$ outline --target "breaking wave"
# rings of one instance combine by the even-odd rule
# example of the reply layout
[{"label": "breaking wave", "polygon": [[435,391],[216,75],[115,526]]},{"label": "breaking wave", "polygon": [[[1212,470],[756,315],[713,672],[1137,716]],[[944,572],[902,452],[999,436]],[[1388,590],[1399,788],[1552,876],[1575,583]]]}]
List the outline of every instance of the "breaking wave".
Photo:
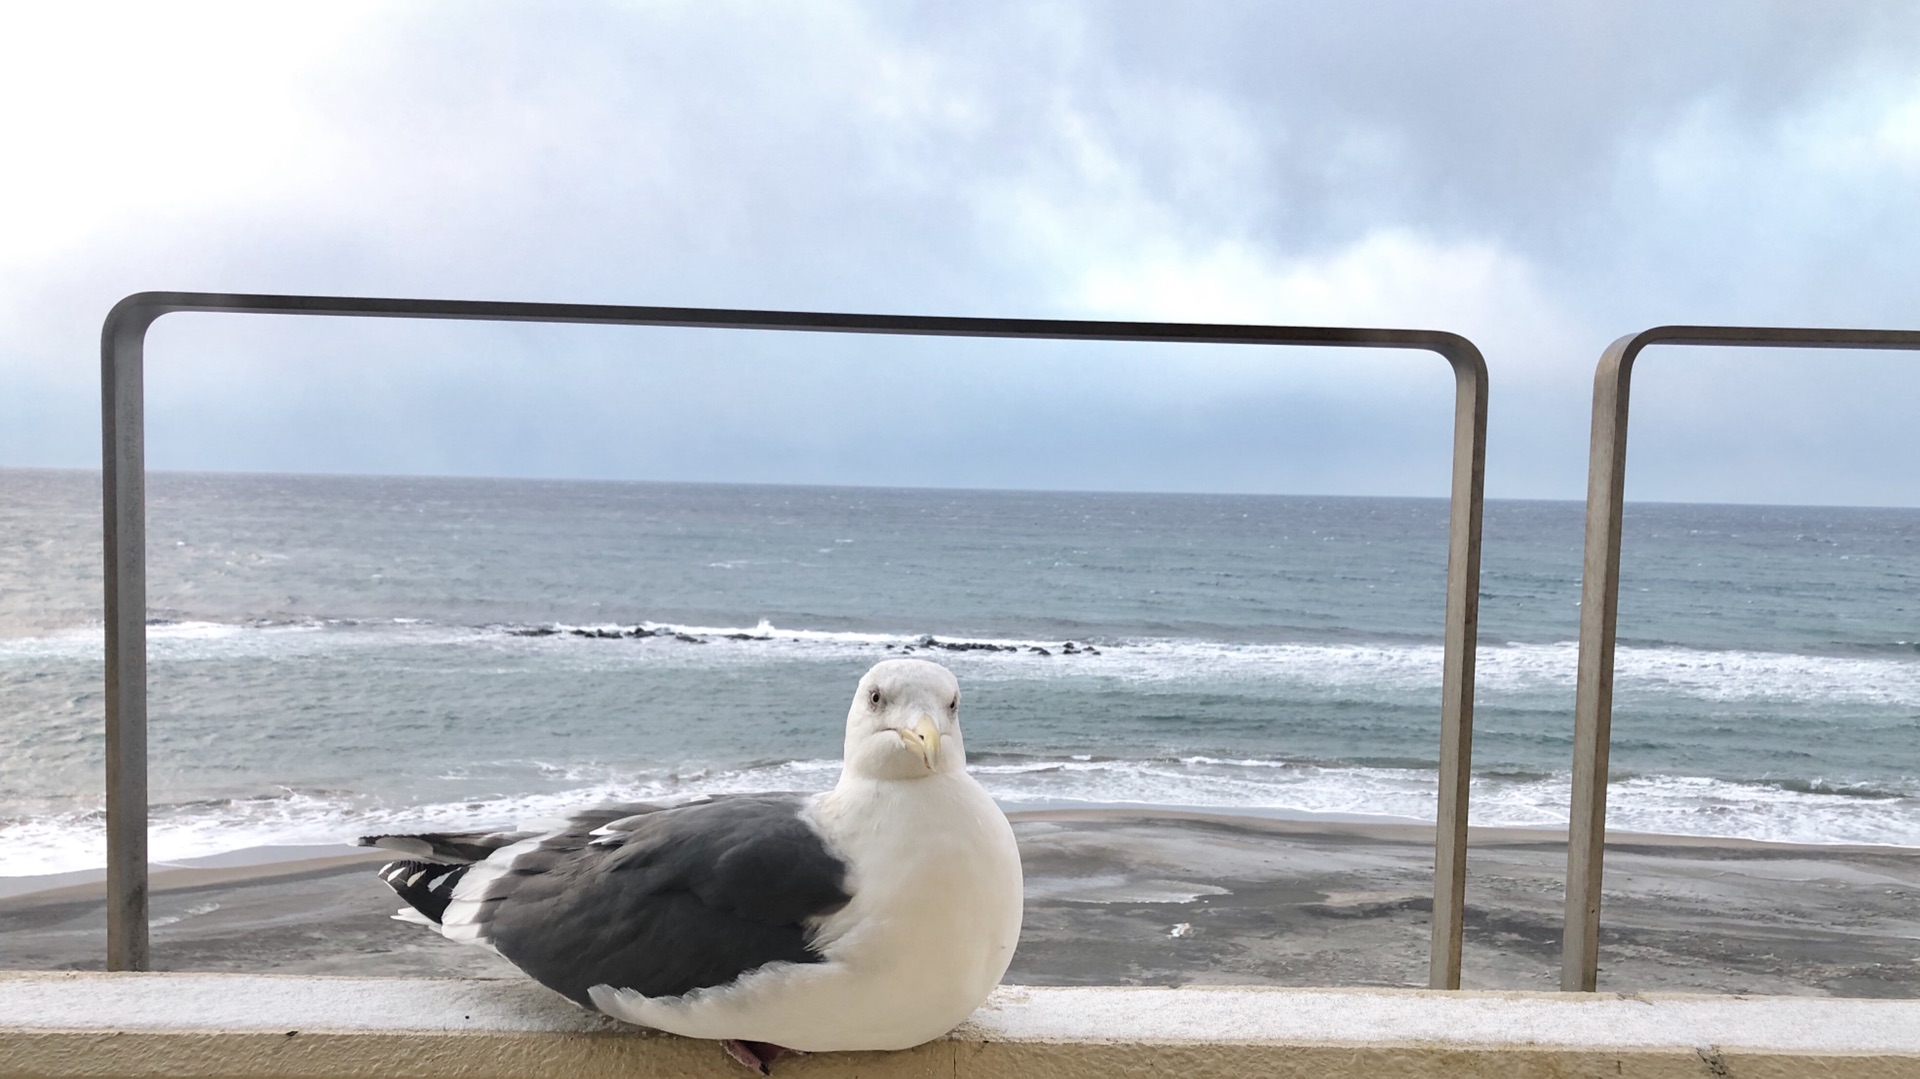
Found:
[{"label": "breaking wave", "polygon": [[[712,772],[696,769],[622,775],[591,767],[565,769],[563,790],[411,805],[392,804],[348,792],[284,790],[255,797],[207,800],[153,808],[150,838],[151,857],[162,863],[255,847],[345,843],[362,834],[497,825],[557,815],[570,808],[612,801],[675,801],[702,793],[827,789],[839,774],[838,761],[804,759]],[[1150,759],[1101,759],[1091,756],[1063,758],[983,757],[972,770],[993,795],[1010,808],[1093,806],[1160,806],[1343,820],[1430,822],[1435,814],[1436,776],[1430,769],[1353,767],[1264,759],[1231,760],[1197,756]],[[1811,844],[1854,844],[1920,847],[1920,798],[1891,791],[1826,789],[1808,784],[1740,782],[1698,777],[1651,775],[1620,778],[1610,786],[1609,832],[1700,836]],[[0,822],[0,863],[7,877],[65,872],[104,865],[104,818],[97,806],[73,806]],[[1477,775],[1470,795],[1475,826],[1564,828],[1569,794],[1567,775]]]}]

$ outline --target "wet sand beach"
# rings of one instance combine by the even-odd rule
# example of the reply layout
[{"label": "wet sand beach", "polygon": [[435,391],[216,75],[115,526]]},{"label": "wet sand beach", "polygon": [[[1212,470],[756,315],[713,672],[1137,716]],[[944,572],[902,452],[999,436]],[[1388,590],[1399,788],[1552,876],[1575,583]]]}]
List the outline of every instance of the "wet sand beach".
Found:
[{"label": "wet sand beach", "polygon": [[[1015,814],[1027,876],[1026,927],[1008,982],[1041,985],[1122,984],[1424,985],[1430,927],[1431,828],[1415,825],[1330,823],[1187,813],[1075,810]],[[1920,849],[1806,846],[1678,837],[1618,836],[1609,849],[1602,941],[1603,990],[1920,997]],[[391,919],[397,900],[371,873],[382,853],[343,849],[339,855],[254,865],[156,871],[153,879],[153,966],[161,970],[417,976],[519,976],[503,959]],[[1557,988],[1565,839],[1555,832],[1476,830],[1471,844],[1463,983],[1467,988]],[[98,882],[0,897],[0,969],[102,969],[105,907]]]}]

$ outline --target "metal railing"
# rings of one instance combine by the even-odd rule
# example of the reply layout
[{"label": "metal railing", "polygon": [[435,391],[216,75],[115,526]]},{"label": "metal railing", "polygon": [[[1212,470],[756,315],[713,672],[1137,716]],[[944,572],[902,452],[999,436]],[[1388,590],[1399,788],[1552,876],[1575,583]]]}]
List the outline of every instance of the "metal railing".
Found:
[{"label": "metal railing", "polygon": [[1419,330],[948,317],[412,299],[141,292],[114,306],[103,327],[102,364],[106,674],[107,921],[109,970],[148,969],[146,580],[143,348],[150,324],[169,312],[197,312],[380,317],[1026,339],[1415,349],[1436,353],[1452,365],[1456,387],[1451,479],[1434,892],[1429,984],[1434,988],[1459,988],[1487,412],[1487,370],[1481,353],[1468,339],[1452,333]]},{"label": "metal railing", "polygon": [[1920,350],[1920,331],[1702,326],[1660,326],[1616,339],[1603,353],[1595,373],[1583,566],[1561,987],[1565,991],[1594,991],[1597,982],[1598,942],[1615,651],[1630,376],[1635,358],[1650,345],[1847,349]]}]

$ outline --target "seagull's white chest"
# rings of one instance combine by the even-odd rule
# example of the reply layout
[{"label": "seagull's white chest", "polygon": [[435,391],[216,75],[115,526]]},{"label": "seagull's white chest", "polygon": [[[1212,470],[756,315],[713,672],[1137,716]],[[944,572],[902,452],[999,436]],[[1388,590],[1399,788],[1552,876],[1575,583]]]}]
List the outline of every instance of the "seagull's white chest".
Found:
[{"label": "seagull's white chest", "polygon": [[1017,847],[1007,820],[983,789],[962,771],[907,782],[848,780],[813,802],[812,823],[853,870],[847,883],[852,900],[818,924],[813,942],[825,960],[814,964],[779,964],[748,974],[735,984],[664,1000],[614,992],[593,996],[597,1005],[618,1018],[689,1036],[763,1041],[803,1050],[900,1049],[940,1036],[965,1018],[1005,973],[1018,941],[1022,911],[1022,877]]},{"label": "seagull's white chest", "polygon": [[825,833],[857,869],[850,883],[854,898],[845,908],[824,920],[815,936],[816,946],[850,966],[872,967],[882,979],[888,970],[904,978],[920,972],[940,971],[942,985],[899,986],[935,996],[945,991],[967,1001],[967,1011],[1003,976],[1018,940],[1021,921],[1021,868],[1011,829],[1001,811],[971,777],[958,773],[907,784],[870,784],[881,790],[849,796],[873,798],[876,803],[845,814],[841,819],[863,821],[863,826],[839,827],[832,815],[845,788],[823,796],[815,811]]}]

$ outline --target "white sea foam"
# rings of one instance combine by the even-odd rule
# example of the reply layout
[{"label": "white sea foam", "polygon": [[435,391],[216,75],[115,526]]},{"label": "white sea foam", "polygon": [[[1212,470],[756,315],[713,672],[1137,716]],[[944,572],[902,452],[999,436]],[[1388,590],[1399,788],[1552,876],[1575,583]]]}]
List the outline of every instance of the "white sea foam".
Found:
[{"label": "white sea foam", "polygon": [[[910,650],[968,668],[976,678],[1085,676],[1146,683],[1236,680],[1276,680],[1339,689],[1359,686],[1418,691],[1438,686],[1443,651],[1437,644],[1245,643],[1159,638],[1091,642],[1017,637],[967,637],[869,631],[787,629],[763,620],[751,627],[640,622],[650,635],[628,643],[660,645],[610,654],[599,639],[583,640],[579,634],[630,632],[634,627],[614,624],[546,627],[553,635],[521,639],[550,648],[598,648],[589,658],[600,661],[719,665],[772,657],[829,659]],[[1705,700],[1831,701],[1909,707],[1920,706],[1920,657],[1841,656],[1669,647],[1622,647],[1616,654],[1616,693],[1674,693]],[[237,627],[187,623],[151,628],[157,658],[193,658],[396,643],[484,643],[498,632],[410,623],[354,624],[343,627],[315,623]],[[1478,686],[1485,691],[1572,690],[1578,645],[1572,643],[1481,645],[1476,662]],[[681,635],[718,647],[687,650]],[[324,627],[352,630],[315,636]],[[13,643],[0,643],[0,661]]]},{"label": "white sea foam", "polygon": [[[404,618],[374,622],[307,621],[234,625],[199,621],[150,625],[149,648],[154,662],[302,656],[334,651],[411,647],[521,648],[550,653],[568,663],[602,668],[628,665],[710,667],[779,660],[833,660],[913,654],[940,660],[974,680],[1093,678],[1144,684],[1263,682],[1340,691],[1358,689],[1424,694],[1438,691],[1443,653],[1438,644],[1368,643],[1241,643],[1164,637],[1098,641],[782,628],[764,619],[750,627],[662,623],[480,627],[444,626]],[[1719,702],[1845,703],[1904,708],[1920,707],[1920,656],[1809,655],[1778,652],[1623,646],[1616,652],[1616,697],[1650,694]],[[1572,692],[1578,645],[1570,642],[1482,644],[1476,658],[1477,686],[1481,693]],[[103,640],[97,628],[0,641],[0,665],[98,658]]]},{"label": "white sea foam", "polygon": [[[412,621],[328,622],[316,621],[244,625],[186,621],[148,627],[154,664],[422,647],[527,651],[576,667],[737,665],[880,658],[912,652],[951,664],[967,682],[1071,679],[1132,685],[1260,683],[1290,693],[1337,694],[1364,701],[1438,695],[1441,649],[1430,644],[1238,643],[1164,638],[1078,642],[1070,655],[1058,639],[935,637],[896,632],[786,629],[764,620],[751,627],[642,623],[649,636],[591,640],[574,632],[631,633],[630,625],[523,627],[459,627]],[[417,806],[378,805],[363,797],[298,793],[156,810],[150,843],[156,860],[173,860],[253,846],[325,843],[371,832],[505,822],[601,800],[675,798],[701,790],[818,789],[830,783],[838,765],[815,760],[734,771],[612,777],[561,761],[542,766],[543,785],[564,791]],[[981,760],[975,771],[1006,802],[1135,803],[1431,820],[1436,780],[1430,770],[1317,765],[1277,760],[1205,758],[1103,760],[1091,755],[1053,760]],[[1610,792],[1610,829],[1813,843],[1920,845],[1920,798],[1865,796],[1678,775],[1647,775],[1617,781]],[[1826,656],[1663,647],[1619,649],[1616,694],[1622,702],[1674,697],[1719,703],[1786,703],[1811,709],[1834,703],[1903,709],[1920,708],[1920,656]],[[99,866],[105,854],[97,806],[60,810],[31,809],[0,821],[0,875],[28,875]],[[1576,647],[1565,643],[1483,645],[1477,663],[1481,701],[1528,693],[1571,697]],[[1568,799],[1567,779],[1482,776],[1473,782],[1474,823],[1493,826],[1563,827]],[[31,671],[53,660],[98,661],[102,636],[96,628],[0,641],[0,668]]]},{"label": "white sea foam", "polygon": [[[558,791],[410,806],[375,804],[349,796],[302,793],[155,809],[149,843],[154,861],[168,862],[246,848],[347,842],[361,834],[499,825],[556,815],[570,808],[612,801],[673,801],[704,793],[767,790],[821,790],[831,785],[839,772],[837,760],[803,760],[736,770],[667,772],[636,776],[607,776],[589,768],[559,770],[587,781]],[[1437,781],[1432,770],[1327,766],[1275,760],[1225,760],[1196,756],[1153,760],[986,760],[972,770],[999,800],[1018,805],[1162,805],[1349,819],[1432,821]],[[1609,790],[1609,831],[1672,834],[1817,844],[1860,844],[1920,847],[1920,798],[1811,792],[1699,777],[1654,775],[1617,780]],[[104,862],[104,832],[97,806],[0,823],[0,876],[31,875],[100,867]],[[1563,828],[1569,796],[1568,778],[1563,775],[1542,778],[1476,777],[1471,790],[1472,822],[1479,826]]]},{"label": "white sea foam", "polygon": [[[557,791],[479,798],[413,806],[372,804],[365,798],[289,791],[273,797],[213,801],[153,809],[149,831],[149,858],[160,864],[245,848],[350,843],[359,835],[500,825],[559,815],[571,808],[615,801],[671,801],[705,793],[784,789],[825,789],[839,773],[838,761],[797,761],[769,767],[711,774],[699,771],[626,778],[607,778]],[[97,805],[0,822],[0,876],[25,876],[101,867],[105,859],[104,819]],[[601,770],[568,770],[586,777]]]}]

